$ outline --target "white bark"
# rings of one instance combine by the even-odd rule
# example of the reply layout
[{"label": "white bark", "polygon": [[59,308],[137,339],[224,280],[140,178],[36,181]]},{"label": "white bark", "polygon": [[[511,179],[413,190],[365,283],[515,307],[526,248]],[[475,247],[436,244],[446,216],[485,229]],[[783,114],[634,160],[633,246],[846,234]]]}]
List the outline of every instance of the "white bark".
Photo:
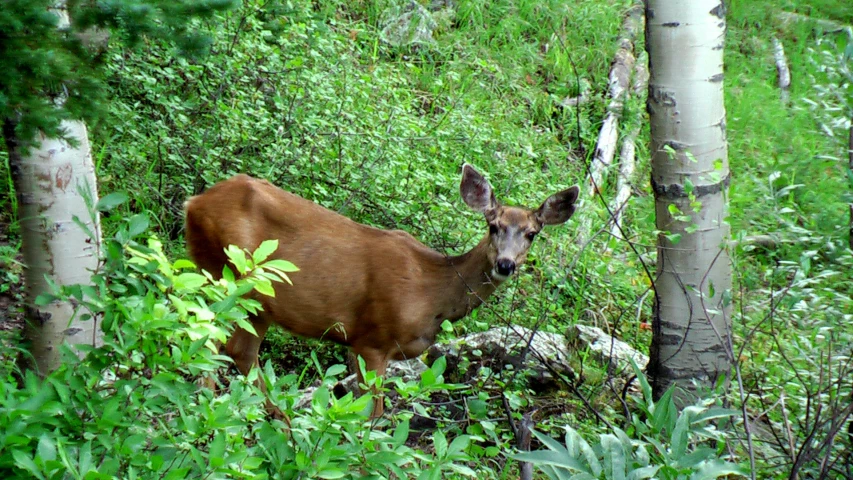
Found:
[{"label": "white bark", "polygon": [[781,91],[781,97],[783,101],[787,103],[789,96],[789,90],[791,83],[791,75],[787,60],[782,43],[778,38],[773,37],[774,57],[777,70],[778,81],[778,85]]},{"label": "white bark", "polygon": [[649,372],[653,380],[656,395],[660,395],[673,383],[689,389],[692,378],[709,387],[721,376],[728,377],[731,369],[730,324],[730,304],[731,266],[726,246],[730,227],[724,222],[727,214],[726,193],[729,179],[723,94],[723,51],[725,36],[725,8],[721,0],[648,0],[646,37],[650,69],[648,109],[651,123],[652,185],[655,192],[656,224],[659,233],[655,311]]},{"label": "white bark", "polygon": [[[622,222],[622,216],[632,193],[632,188],[636,167],[636,140],[641,126],[639,122],[623,137],[619,160],[619,174],[617,180],[616,195],[610,206],[610,211],[614,213],[610,233],[612,237],[621,238]],[[638,60],[635,65],[634,79],[632,89],[637,95],[646,89],[648,84],[648,76],[646,66]]]},{"label": "white bark", "polygon": [[[95,178],[86,128],[81,121],[63,123],[69,134],[80,142],[79,148],[71,148],[65,141],[39,136],[39,148],[31,148],[29,155],[11,154],[16,189],[19,199],[19,216],[22,234],[28,310],[26,330],[36,367],[40,373],[47,373],[60,365],[59,347],[60,343],[97,345],[100,340],[100,329],[97,320],[82,321],[74,316],[74,306],[67,302],[55,302],[39,307],[33,303],[41,293],[52,293],[45,277],[59,285],[87,284],[98,265],[100,237],[100,228],[96,214],[93,220],[83,195],[89,196],[93,202],[97,201]],[[86,231],[73,221],[75,216],[86,226]]]},{"label": "white bark", "polygon": [[590,167],[590,192],[593,196],[604,188],[604,179],[606,170],[611,166],[615,155],[618,136],[618,124],[624,105],[624,98],[627,93],[631,73],[635,62],[633,42],[640,23],[641,11],[638,6],[630,10],[624,20],[618,48],[609,74],[609,94],[610,100],[600,132]]},{"label": "white bark", "polygon": [[[10,163],[19,203],[18,215],[21,226],[28,310],[26,331],[37,372],[44,374],[58,367],[61,361],[59,347],[61,343],[99,345],[101,337],[97,320],[82,321],[75,314],[74,305],[67,302],[55,302],[39,307],[33,302],[41,293],[52,293],[46,278],[58,285],[87,284],[98,265],[100,246],[100,227],[97,214],[92,215],[86,200],[92,205],[97,201],[96,182],[86,126],[81,121],[63,121],[62,126],[70,137],[76,138],[79,144],[75,149],[64,141],[39,134],[35,140],[39,144],[36,148],[30,144],[26,155],[9,122],[3,130],[10,150]],[[68,18],[64,10],[54,10],[60,17],[60,28],[68,27]],[[83,224],[84,229],[75,221],[75,217]]]}]

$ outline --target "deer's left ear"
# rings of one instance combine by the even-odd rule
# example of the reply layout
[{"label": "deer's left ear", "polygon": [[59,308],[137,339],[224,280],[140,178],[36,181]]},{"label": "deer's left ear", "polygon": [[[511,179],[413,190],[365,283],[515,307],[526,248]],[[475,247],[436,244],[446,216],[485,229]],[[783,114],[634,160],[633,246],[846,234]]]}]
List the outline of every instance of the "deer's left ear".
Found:
[{"label": "deer's left ear", "polygon": [[551,196],[543,202],[541,206],[536,210],[535,214],[538,220],[544,225],[553,225],[565,223],[575,212],[575,205],[579,195],[579,187],[576,185],[559,192]]}]

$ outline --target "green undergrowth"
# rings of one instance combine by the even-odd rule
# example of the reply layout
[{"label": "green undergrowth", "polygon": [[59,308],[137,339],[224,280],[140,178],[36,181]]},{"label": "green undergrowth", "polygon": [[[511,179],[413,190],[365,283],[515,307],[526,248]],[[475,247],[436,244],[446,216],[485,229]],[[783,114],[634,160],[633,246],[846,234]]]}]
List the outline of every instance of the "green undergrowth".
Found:
[{"label": "green undergrowth", "polygon": [[[175,58],[173,46],[151,41],[142,52],[113,48],[106,53],[111,115],[90,129],[101,192],[127,191],[130,199],[103,223],[108,236],[122,229],[122,218],[146,212],[170,259],[183,257],[182,205],[186,198],[238,172],[251,173],[366,224],[406,230],[439,251],[457,255],[474,245],[487,230],[481,216],[467,210],[458,195],[459,167],[469,161],[487,175],[501,201],[535,207],[553,192],[582,181],[606,106],[607,74],[627,1],[456,1],[452,15],[438,16],[432,42],[395,47],[382,39],[390,1],[269,2],[248,1],[217,20],[200,25],[213,36],[209,57]],[[853,7],[841,0],[764,2],[736,0],[727,3],[726,97],[729,156],[733,174],[729,195],[736,280],[736,343],[751,414],[762,412],[762,424],[796,447],[827,437],[824,429],[809,437],[810,424],[850,393],[842,362],[849,357],[853,260],[845,247],[847,214],[853,183],[844,172],[842,118],[851,116],[850,84],[837,74],[851,43],[843,32],[827,32],[813,22],[785,23],[776,14],[785,11],[853,25]],[[547,228],[532,247],[527,265],[477,312],[441,334],[439,341],[511,323],[560,334],[576,323],[600,326],[644,352],[648,350],[652,299],[646,267],[654,274],[654,212],[649,188],[644,100],[636,97],[627,103],[621,133],[640,123],[636,192],[627,209],[625,233],[633,244],[601,234],[579,245],[575,218],[564,226]],[[484,369],[466,385],[414,402],[418,388],[402,385],[388,396],[404,418],[418,414],[423,426],[396,424],[386,437],[356,446],[396,448],[419,442],[419,452],[450,448],[418,437],[424,431],[441,431],[454,438],[473,435],[457,475],[478,461],[500,472],[515,441],[507,416],[520,423],[523,414],[538,409],[536,430],[552,434],[566,432],[566,445],[533,443],[580,459],[576,431],[601,455],[632,454],[637,469],[647,468],[646,458],[611,426],[633,425],[630,435],[642,436],[647,422],[670,439],[678,422],[677,449],[684,455],[701,441],[686,441],[690,416],[655,419],[642,399],[628,401],[647,412],[627,419],[605,368],[580,351],[576,377],[559,392],[538,396],[524,386],[517,376]],[[222,401],[176,377],[175,394],[187,394],[220,424],[192,431],[182,465],[195,471],[233,468],[208,462],[216,448],[233,453],[246,446],[266,460],[255,469],[286,464],[297,451],[311,456],[320,442],[364,437],[363,425],[349,414],[363,405],[320,395],[315,406],[322,425],[300,415],[315,438],[288,451],[260,450],[281,425],[265,419],[258,427],[224,417],[261,419],[259,392],[234,379],[235,390]],[[266,373],[289,379],[280,401],[295,403],[295,389],[318,383],[331,389],[346,355],[341,347],[271,331],[262,349],[262,363],[270,362]],[[0,166],[0,223],[9,237],[0,254],[6,265],[15,260],[18,230],[6,153]],[[164,439],[170,429],[155,425],[155,446],[134,438],[111,454],[138,463],[156,447],[176,457]],[[794,75],[788,104],[779,98],[771,37],[782,40]],[[19,439],[30,459],[59,459],[61,448],[34,434]],[[758,478],[771,478],[791,463],[779,449],[758,456]],[[728,441],[742,466],[747,463],[746,441],[738,435]],[[593,233],[606,216],[596,198],[582,204],[595,219]],[[81,458],[94,448],[114,448],[95,437],[73,450]],[[17,268],[0,274],[0,287],[19,284]],[[27,411],[27,386],[11,395],[21,413]],[[562,106],[562,100],[582,94],[591,99],[578,108]],[[155,417],[161,406],[133,396],[146,407],[142,420]],[[408,466],[420,472],[437,459],[426,455]],[[666,456],[669,447],[642,437],[645,446]],[[428,375],[418,386],[428,389],[444,381]],[[724,453],[723,434],[714,452],[701,448],[704,456]],[[753,244],[746,236],[768,236],[772,243]],[[339,413],[350,430],[334,430]],[[141,370],[133,381],[150,381]],[[466,402],[463,416],[453,405]]]},{"label": "green undergrowth", "polygon": [[[605,107],[606,78],[626,2],[501,1],[488,3],[456,1],[454,14],[440,22],[432,43],[394,47],[380,39],[389,2],[327,2],[314,6],[290,2],[247,3],[211,27],[211,55],[201,60],[174,59],[167,45],[152,44],[144,53],[111,50],[112,117],[94,130],[102,191],[121,189],[131,192],[130,211],[157,211],[154,228],[177,254],[182,252],[182,203],[187,197],[239,171],[259,176],[356,220],[380,227],[405,229],[437,250],[456,255],[473,246],[487,230],[481,216],[467,210],[458,195],[460,165],[467,161],[488,175],[501,202],[536,207],[550,194],[581,181]],[[532,249],[528,267],[471,321],[457,323],[447,337],[503,324],[522,324],[560,333],[577,320],[594,315],[600,318],[633,297],[633,279],[619,286],[604,304],[595,305],[598,292],[610,285],[612,271],[588,262],[595,252],[582,252],[574,245],[573,222],[545,230]],[[272,331],[262,353],[288,372],[310,363],[307,356],[317,345]],[[561,102],[582,92],[593,100],[576,109],[561,106]],[[333,346],[321,347],[331,361],[340,361],[344,352]]]}]

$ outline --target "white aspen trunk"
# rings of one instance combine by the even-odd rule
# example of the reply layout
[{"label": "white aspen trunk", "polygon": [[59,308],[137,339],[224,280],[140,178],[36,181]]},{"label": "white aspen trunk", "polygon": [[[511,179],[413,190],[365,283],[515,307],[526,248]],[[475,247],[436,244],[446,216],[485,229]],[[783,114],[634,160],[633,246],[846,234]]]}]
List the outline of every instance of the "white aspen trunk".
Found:
[{"label": "white aspen trunk", "polygon": [[[96,180],[86,126],[81,121],[64,121],[61,127],[80,143],[75,149],[66,142],[39,134],[35,140],[40,144],[36,147],[29,143],[24,146],[15,136],[13,124],[8,120],[4,126],[4,134],[10,154],[10,163],[18,199],[26,282],[27,316],[26,335],[31,344],[33,366],[42,375],[57,368],[61,362],[59,346],[63,343],[98,345],[102,339],[97,319],[82,321],[75,314],[75,306],[68,302],[55,302],[42,306],[35,306],[35,300],[41,293],[52,293],[46,277],[57,285],[88,284],[94,271],[98,267],[101,235],[98,215],[90,213],[86,196],[93,206],[97,201]],[[59,29],[69,26],[67,14],[59,8],[56,12],[60,17]],[[75,221],[75,217],[86,227],[82,228]]]},{"label": "white aspen trunk", "polygon": [[725,7],[721,0],[646,0],[646,38],[650,72],[648,106],[651,128],[652,186],[655,193],[656,225],[659,232],[655,305],[649,372],[656,396],[660,396],[673,382],[691,392],[691,379],[710,387],[721,377],[729,378],[732,362],[730,336],[731,265],[726,247],[731,227],[724,221],[727,215],[726,195],[730,176],[727,154],[725,113],[723,93],[723,57],[725,33]]}]

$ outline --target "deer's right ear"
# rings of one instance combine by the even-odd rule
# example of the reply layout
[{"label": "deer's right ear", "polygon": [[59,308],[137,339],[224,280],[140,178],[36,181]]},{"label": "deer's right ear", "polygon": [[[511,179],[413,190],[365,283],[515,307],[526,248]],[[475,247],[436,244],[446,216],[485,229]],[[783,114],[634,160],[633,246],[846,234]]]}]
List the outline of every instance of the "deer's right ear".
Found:
[{"label": "deer's right ear", "polygon": [[484,213],[490,210],[496,209],[498,205],[491,186],[485,178],[470,165],[466,163],[463,166],[460,187],[460,193],[465,203],[473,210]]}]

